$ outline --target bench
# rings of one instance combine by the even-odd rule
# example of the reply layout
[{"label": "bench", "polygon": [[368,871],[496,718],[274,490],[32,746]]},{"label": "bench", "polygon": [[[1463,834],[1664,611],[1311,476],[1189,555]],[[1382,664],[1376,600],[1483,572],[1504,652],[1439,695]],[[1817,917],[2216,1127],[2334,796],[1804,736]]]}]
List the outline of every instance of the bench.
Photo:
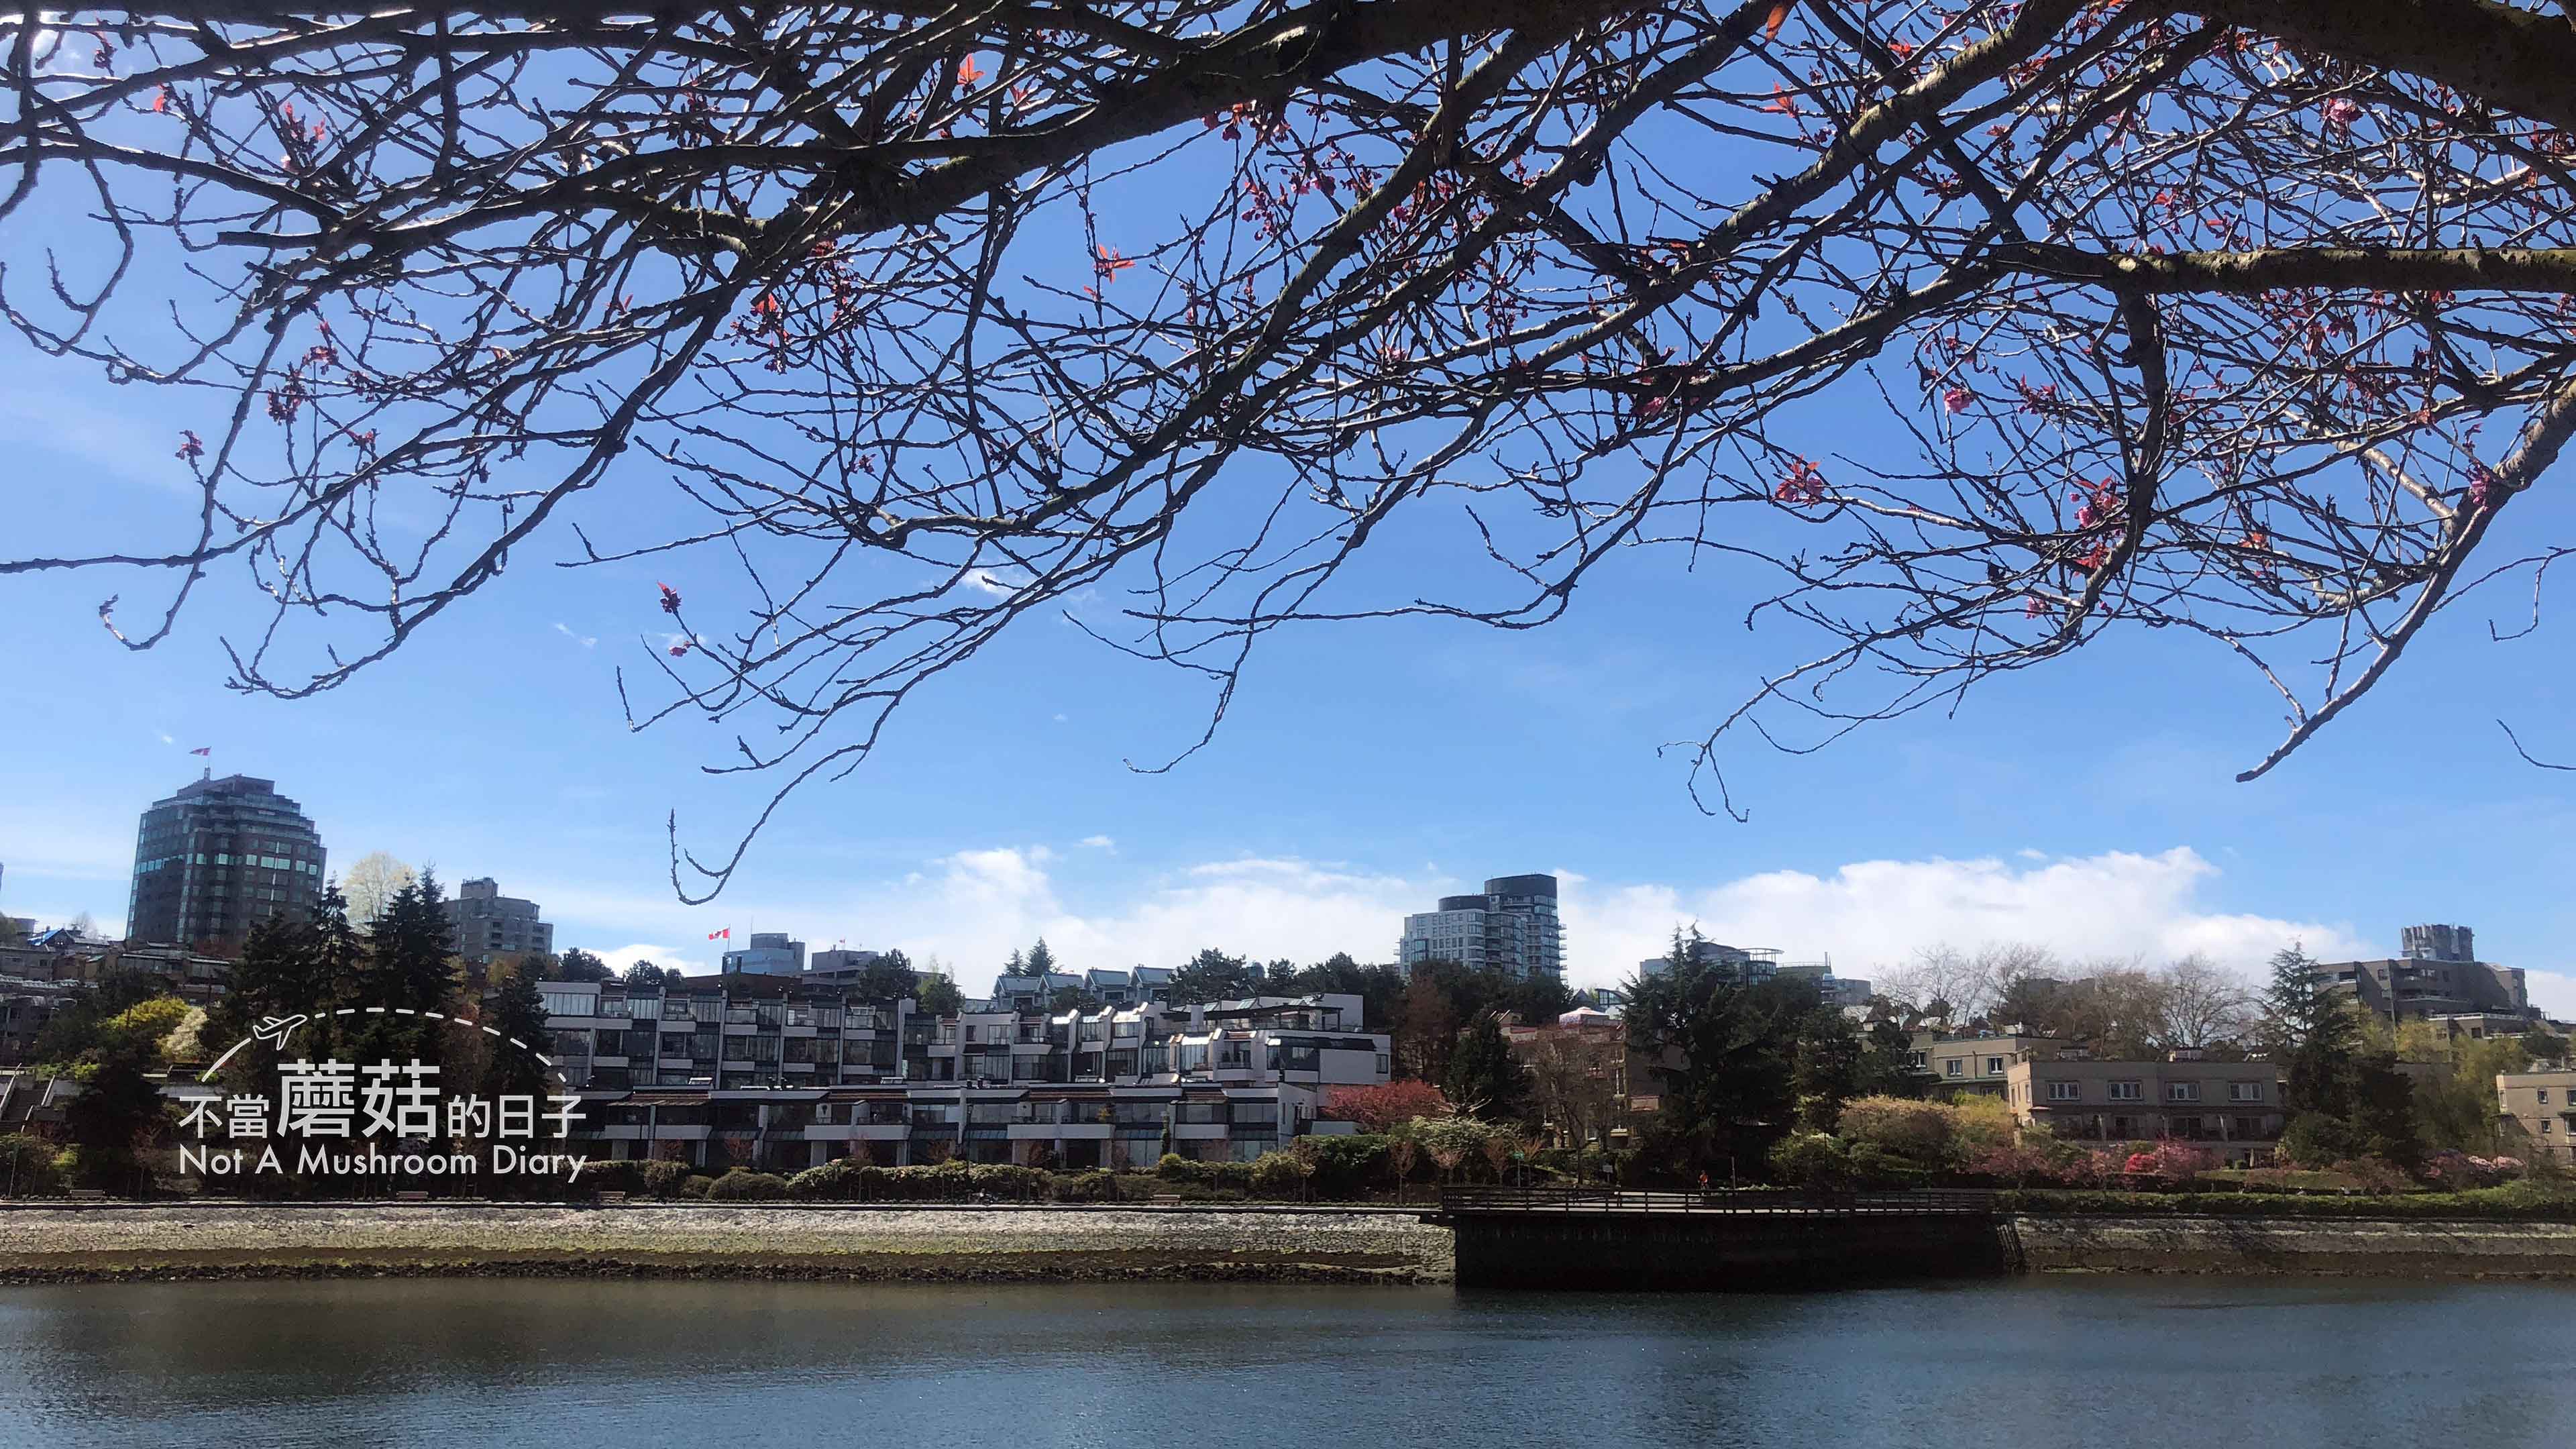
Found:
[{"label": "bench", "polygon": [[68,1195],[72,1201],[104,1201],[108,1195],[102,1190],[94,1189],[75,1188],[69,1190]]},{"label": "bench", "polygon": [[622,1205],[628,1202],[628,1194],[623,1191],[603,1191],[596,1195],[598,1203],[602,1205]]},{"label": "bench", "polygon": [[392,1195],[395,1202],[402,1203],[425,1203],[430,1201],[430,1196],[426,1191],[398,1191]]}]

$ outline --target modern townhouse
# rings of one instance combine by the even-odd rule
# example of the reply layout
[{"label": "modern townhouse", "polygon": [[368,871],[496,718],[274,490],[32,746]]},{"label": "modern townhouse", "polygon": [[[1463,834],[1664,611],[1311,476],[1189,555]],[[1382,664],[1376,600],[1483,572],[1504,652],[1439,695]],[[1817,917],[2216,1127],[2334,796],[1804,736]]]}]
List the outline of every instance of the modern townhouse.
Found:
[{"label": "modern townhouse", "polygon": [[2264,1061],[2210,1061],[2179,1051],[2161,1060],[2099,1060],[2072,1048],[2024,1053],[2007,1064],[2005,1098],[2023,1123],[2049,1128],[2063,1139],[2109,1143],[2172,1139],[2212,1148],[2233,1165],[2270,1160],[2284,1126],[2283,1079],[2275,1066]]},{"label": "modern townhouse", "polygon": [[884,1165],[949,1160],[1038,1163],[1070,1169],[1148,1167],[1168,1151],[1210,1160],[1249,1160],[1305,1133],[1350,1130],[1318,1118],[1331,1088],[1387,1081],[1389,1038],[1359,1030],[1360,998],[1334,995],[1059,1013],[984,1008],[932,1019],[907,1002],[871,1002],[783,977],[741,973],[637,989],[614,983],[544,983],[551,1057],[584,1102],[575,1146],[601,1157],[672,1159],[709,1167],[744,1165],[788,1172],[854,1153]]}]

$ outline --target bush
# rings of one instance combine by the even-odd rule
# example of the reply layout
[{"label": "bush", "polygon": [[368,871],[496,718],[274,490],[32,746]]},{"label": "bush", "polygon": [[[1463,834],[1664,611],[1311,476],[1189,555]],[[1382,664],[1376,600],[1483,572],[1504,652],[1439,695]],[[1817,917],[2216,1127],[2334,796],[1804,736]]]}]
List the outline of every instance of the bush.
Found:
[{"label": "bush", "polygon": [[2432,1155],[2423,1166],[2422,1175],[2428,1181],[2447,1188],[2481,1188],[2497,1186],[2525,1175],[2526,1165],[2519,1159],[2507,1156],[2483,1157],[2446,1149]]},{"label": "bush", "polygon": [[786,1180],[774,1174],[755,1172],[735,1167],[716,1180],[706,1189],[705,1196],[710,1200],[733,1201],[777,1200],[788,1196],[788,1185]]},{"label": "bush", "polygon": [[703,1199],[707,1197],[716,1179],[702,1174],[690,1173],[680,1181],[678,1189],[679,1196],[696,1199]]},{"label": "bush", "polygon": [[631,1195],[644,1193],[648,1179],[645,1163],[634,1160],[594,1159],[584,1163],[576,1174],[574,1185],[577,1193],[596,1194],[606,1192],[623,1192]]},{"label": "bush", "polygon": [[825,1200],[842,1201],[859,1199],[863,1195],[864,1174],[870,1170],[865,1163],[855,1158],[843,1157],[809,1168],[790,1177],[787,1182],[788,1195],[801,1200]]},{"label": "bush", "polygon": [[1309,1163],[1294,1153],[1270,1152],[1262,1155],[1250,1165],[1250,1187],[1265,1197],[1284,1198],[1303,1198],[1308,1181],[1316,1171]]},{"label": "bush", "polygon": [[1333,1200],[1351,1200],[1370,1189],[1393,1186],[1393,1176],[1388,1159],[1388,1138],[1383,1135],[1306,1136],[1297,1138],[1292,1149],[1312,1167],[1311,1187],[1316,1196]]},{"label": "bush", "polygon": [[1055,1201],[1069,1203],[1115,1202],[1120,1196],[1115,1175],[1105,1170],[1094,1170],[1071,1175],[1058,1175],[1050,1182],[1050,1195]]},{"label": "bush", "polygon": [[1183,1183],[1203,1180],[1201,1169],[1203,1165],[1194,1160],[1175,1153],[1166,1152],[1159,1160],[1155,1169],[1155,1176],[1167,1182]]},{"label": "bush", "polygon": [[978,1164],[967,1169],[971,1187],[976,1194],[998,1199],[1033,1200],[1044,1197],[1049,1174],[1037,1168],[1012,1164]]},{"label": "bush", "polygon": [[2177,1185],[2188,1183],[2217,1166],[2215,1153],[2182,1142],[2162,1141],[2146,1150],[2129,1155],[2123,1165],[2123,1173],[2135,1177],[2146,1177]]},{"label": "bush", "polygon": [[62,1190],[64,1178],[56,1166],[58,1151],[50,1141],[25,1133],[0,1134],[0,1191],[24,1197],[56,1194]]},{"label": "bush", "polygon": [[652,1160],[643,1164],[640,1175],[643,1190],[656,1198],[669,1199],[679,1194],[684,1180],[690,1176],[687,1165],[676,1161]]},{"label": "bush", "polygon": [[1837,1124],[1836,1135],[1849,1145],[1868,1145],[1902,1160],[1928,1167],[1946,1166],[1954,1159],[1957,1109],[1948,1104],[1884,1097],[1860,1098],[1846,1105]]}]

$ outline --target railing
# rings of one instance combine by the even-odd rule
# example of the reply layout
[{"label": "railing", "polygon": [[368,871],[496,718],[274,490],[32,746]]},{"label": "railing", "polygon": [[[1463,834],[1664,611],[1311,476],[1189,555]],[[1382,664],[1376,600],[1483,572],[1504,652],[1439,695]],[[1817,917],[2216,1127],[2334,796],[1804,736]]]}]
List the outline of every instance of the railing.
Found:
[{"label": "railing", "polygon": [[1555,1213],[1576,1214],[1732,1214],[1869,1215],[1991,1214],[1993,1193],[1983,1189],[1945,1189],[1875,1193],[1819,1193],[1779,1190],[1650,1191],[1574,1188],[1452,1187],[1442,1189],[1439,1208],[1442,1214]]}]

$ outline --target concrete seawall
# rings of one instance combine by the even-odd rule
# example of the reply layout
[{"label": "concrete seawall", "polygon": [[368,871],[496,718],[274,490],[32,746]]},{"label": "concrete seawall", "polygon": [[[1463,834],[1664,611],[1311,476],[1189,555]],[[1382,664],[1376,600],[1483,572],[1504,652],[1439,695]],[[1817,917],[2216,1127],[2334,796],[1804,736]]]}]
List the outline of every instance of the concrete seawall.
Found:
[{"label": "concrete seawall", "polygon": [[2466,1277],[2576,1278],[2576,1223],[2392,1220],[2230,1216],[2131,1216],[2013,1215],[1997,1223],[2018,1266],[2036,1272],[2291,1274],[2437,1278]]},{"label": "concrete seawall", "polygon": [[597,1208],[471,1205],[86,1205],[0,1208],[0,1282],[308,1275],[730,1276],[975,1281],[1203,1280],[1663,1288],[1757,1288],[2027,1272],[2255,1274],[2576,1279],[2576,1224],[2213,1216],[2010,1216],[1999,1219],[1879,1220],[1826,1231],[1787,1223],[1751,1229],[1726,1245],[1614,1231],[1609,1223],[1553,1223],[1531,1236],[1454,1235],[1406,1210],[1320,1207],[891,1207],[721,1206],[690,1203]]},{"label": "concrete seawall", "polygon": [[13,1209],[0,1214],[0,1281],[296,1275],[444,1274],[749,1276],[982,1281],[1148,1278],[1318,1282],[1438,1283],[1452,1280],[1451,1235],[1409,1213],[1350,1209],[717,1206],[689,1204],[590,1208],[446,1205],[248,1206],[91,1206]]}]

